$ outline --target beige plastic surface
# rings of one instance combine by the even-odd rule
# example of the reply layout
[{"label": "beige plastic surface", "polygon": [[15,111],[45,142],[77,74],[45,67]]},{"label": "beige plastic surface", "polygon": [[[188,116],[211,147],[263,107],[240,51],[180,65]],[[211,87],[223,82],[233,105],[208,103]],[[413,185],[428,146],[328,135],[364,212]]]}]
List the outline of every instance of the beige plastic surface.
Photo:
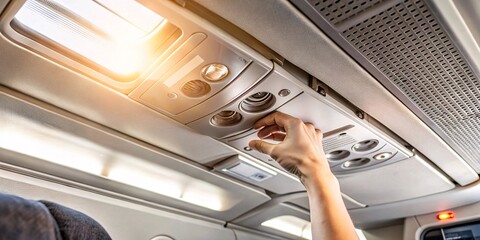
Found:
[{"label": "beige plastic surface", "polygon": [[6,6],[10,1],[11,0],[0,0],[0,13],[3,11]]}]

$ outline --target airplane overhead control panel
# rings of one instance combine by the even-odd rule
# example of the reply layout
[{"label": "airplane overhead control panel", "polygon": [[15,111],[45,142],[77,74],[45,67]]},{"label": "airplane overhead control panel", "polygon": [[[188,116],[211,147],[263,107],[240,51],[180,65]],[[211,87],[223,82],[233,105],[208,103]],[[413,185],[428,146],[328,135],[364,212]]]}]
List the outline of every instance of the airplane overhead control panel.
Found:
[{"label": "airplane overhead control panel", "polygon": [[[323,147],[332,171],[337,175],[345,195],[347,207],[358,208],[422,196],[452,189],[454,185],[419,154],[406,148],[365,114],[335,95],[334,91],[323,91],[319,88],[312,88],[318,81],[286,61],[279,61],[260,53],[228,32],[172,1],[138,1],[148,8],[143,14],[150,16],[151,22],[141,23],[129,22],[136,25],[128,35],[135,33],[143,37],[141,42],[126,41],[122,49],[139,48],[115,57],[125,57],[125,62],[118,60],[114,64],[96,53],[113,48],[105,36],[96,36],[99,32],[88,33],[104,40],[94,42],[103,44],[93,53],[70,43],[64,43],[55,34],[24,17],[26,13],[42,20],[44,11],[64,11],[60,16],[68,18],[69,23],[83,26],[84,22],[76,22],[64,12],[80,10],[68,5],[44,5],[41,0],[14,1],[2,16],[2,32],[13,42],[72,70],[105,85],[135,105],[152,109],[158,118],[161,114],[198,132],[216,139],[221,147],[225,144],[234,149],[235,154],[223,158],[197,162],[223,177],[242,181],[276,194],[285,194],[305,191],[297,177],[285,171],[273,160],[248,148],[248,141],[257,138],[253,123],[271,112],[280,111],[300,118],[306,122],[312,123],[324,133]],[[83,39],[81,34],[72,31],[72,36],[78,37],[81,44],[90,38]],[[397,187],[412,188],[415,183],[415,190],[403,191],[392,191]],[[106,31],[107,35],[116,36],[124,33]],[[297,203],[307,209],[309,201]],[[392,190],[391,194],[385,194],[385,189]],[[413,168],[417,169],[414,174],[408,171]],[[380,183],[376,178],[387,179]],[[143,51],[149,54],[137,55]],[[136,33],[139,28],[145,31]],[[308,221],[308,216],[301,216]]]}]

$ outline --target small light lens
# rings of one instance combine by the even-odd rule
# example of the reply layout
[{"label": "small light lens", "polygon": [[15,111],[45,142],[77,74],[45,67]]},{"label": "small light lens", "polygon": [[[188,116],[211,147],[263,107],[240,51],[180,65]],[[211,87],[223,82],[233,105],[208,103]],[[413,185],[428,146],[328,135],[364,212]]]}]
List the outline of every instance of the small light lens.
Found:
[{"label": "small light lens", "polygon": [[444,220],[453,219],[455,216],[454,212],[448,211],[450,212],[441,212],[437,214],[437,219],[440,220]]},{"label": "small light lens", "polygon": [[384,153],[375,154],[377,155],[373,156],[374,159],[380,161],[387,160],[393,157],[393,154],[390,152],[382,152]]},{"label": "small light lens", "polygon": [[202,70],[202,77],[206,80],[214,82],[220,81],[224,79],[228,74],[229,72],[228,68],[224,65],[223,64],[213,63],[215,64],[210,64],[205,66]]},{"label": "small light lens", "polygon": [[284,97],[288,96],[291,92],[289,89],[284,89],[280,90],[278,94],[280,97]]}]

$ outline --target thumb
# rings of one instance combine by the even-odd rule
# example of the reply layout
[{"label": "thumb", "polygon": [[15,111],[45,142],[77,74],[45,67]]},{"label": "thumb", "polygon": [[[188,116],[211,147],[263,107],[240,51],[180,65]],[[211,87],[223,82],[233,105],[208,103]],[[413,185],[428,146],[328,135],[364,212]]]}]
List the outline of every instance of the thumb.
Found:
[{"label": "thumb", "polygon": [[258,140],[253,140],[249,142],[249,147],[258,151],[265,154],[271,155],[272,151],[275,146],[276,145],[268,143],[264,141]]}]

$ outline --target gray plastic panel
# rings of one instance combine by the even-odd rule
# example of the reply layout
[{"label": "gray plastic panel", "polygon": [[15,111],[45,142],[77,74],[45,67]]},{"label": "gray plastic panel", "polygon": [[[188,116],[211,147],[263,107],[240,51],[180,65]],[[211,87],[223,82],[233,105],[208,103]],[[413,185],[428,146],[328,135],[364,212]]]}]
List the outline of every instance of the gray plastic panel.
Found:
[{"label": "gray plastic panel", "polygon": [[[416,239],[420,239],[419,237],[424,230],[434,228],[432,229],[438,228],[465,223],[476,221],[478,221],[480,214],[480,203],[477,202],[473,204],[455,208],[451,209],[444,209],[446,210],[454,212],[455,216],[454,219],[450,219],[445,221],[438,221],[437,216],[438,212],[428,213],[430,214],[419,215],[415,216],[415,220],[419,225],[412,227],[412,232],[415,232]],[[456,237],[452,237],[453,240]]]},{"label": "gray plastic panel", "polygon": [[[345,48],[350,44],[345,41],[338,41],[334,42],[324,33],[333,34],[338,34],[333,28],[324,26],[330,24],[325,21],[321,21],[321,15],[305,1],[246,0],[240,1],[210,0],[197,0],[198,3],[245,30],[293,63],[323,82],[346,99],[379,121],[421,152],[457,182],[463,186],[478,180],[478,174],[443,140],[428,126],[371,75],[365,69],[371,72],[378,71],[373,68],[362,67],[350,57],[362,57],[357,51],[350,51],[346,52],[338,46]],[[310,20],[304,15],[311,16]],[[387,80],[384,85],[389,85]]]},{"label": "gray plastic panel", "polygon": [[416,156],[409,159],[401,161],[382,167],[346,176],[337,176],[342,192],[356,200],[369,206],[387,203],[420,197],[446,191],[453,189],[456,186],[419,156]]},{"label": "gray plastic panel", "polygon": [[118,196],[106,196],[51,182],[2,170],[0,170],[0,192],[19,196],[24,198],[38,200],[47,200],[61,204],[87,214],[101,224],[113,239],[120,240],[145,239],[150,239],[155,236],[162,235],[170,236],[174,239],[193,239],[228,240],[236,239],[231,230],[224,228],[223,222],[191,215],[179,213],[174,213],[170,210],[162,210],[161,206],[145,203],[132,201],[132,199],[119,199]]},{"label": "gray plastic panel", "polygon": [[[143,91],[144,87],[141,87],[142,90],[135,90],[130,96],[135,96],[136,100],[159,111],[165,112],[169,115],[177,115],[197,105],[216,94],[222,90],[233,81],[244,71],[250,71],[247,67],[252,60],[245,56],[241,56],[225,46],[211,38],[207,38],[194,49],[186,54],[182,59],[169,69],[164,67],[159,68],[155,71],[154,75],[149,77],[149,81],[156,81],[152,86]],[[229,73],[225,78],[217,82],[210,82],[202,78],[201,71],[206,65],[211,63],[221,63],[228,67]],[[208,85],[211,89],[203,95],[198,97],[190,97],[185,95],[181,89],[188,82],[193,80],[199,80]],[[267,69],[261,69],[264,71],[255,72],[256,76],[249,76],[249,79],[252,84],[266,74]],[[237,89],[235,96],[245,90],[243,89]],[[186,66],[189,70],[183,70]],[[181,53],[187,51],[178,51]],[[182,75],[178,75],[181,71]]]},{"label": "gray plastic panel", "polygon": [[[216,138],[220,138],[240,133],[250,129],[257,120],[280,107],[301,93],[302,89],[298,85],[293,83],[285,76],[282,71],[275,70],[260,82],[252,87],[240,97],[226,106],[202,118],[188,124],[186,125],[202,133]],[[243,101],[250,96],[262,92],[269,93],[273,96],[274,102],[271,106],[260,111],[247,111],[241,107]],[[211,120],[213,116],[221,111],[234,111],[239,113],[242,115],[242,119],[237,124],[230,126],[216,126]],[[281,91],[285,89],[289,91],[289,95],[282,95]],[[231,86],[227,87],[235,89],[235,86]],[[277,66],[274,68],[278,69],[280,67]],[[264,106],[269,106],[268,104]]]},{"label": "gray plastic panel", "polygon": [[245,219],[238,221],[234,221],[233,223],[246,227],[260,230],[261,231],[267,232],[289,238],[290,239],[297,239],[299,236],[290,235],[261,225],[262,223],[275,217],[287,215],[294,216],[309,222],[310,220],[310,216],[308,212],[290,204],[284,203],[280,203],[262,211],[257,214]]},{"label": "gray plastic panel", "polygon": [[[234,156],[214,166],[214,170],[220,173],[228,175],[246,182],[277,194],[284,194],[296,192],[305,191],[305,187],[303,186],[298,178],[280,168],[281,167],[274,168],[261,162],[254,158],[250,159],[246,156],[244,157]],[[227,170],[238,165],[240,163],[245,163],[256,168],[255,172],[250,172],[250,174],[257,174],[259,173],[267,177],[260,178],[256,175],[240,175],[232,171]]]},{"label": "gray plastic panel", "polygon": [[236,240],[264,240],[281,239],[285,239],[274,236],[266,236],[255,234],[248,232],[243,231],[236,229],[232,230],[234,231],[236,238]]},{"label": "gray plastic panel", "polygon": [[[350,210],[351,209],[362,208],[366,207],[366,205],[359,203],[353,200],[349,197],[345,195],[342,195],[343,200],[346,208]],[[291,203],[301,207],[308,210],[310,209],[308,197],[302,197],[288,201],[288,203]]]},{"label": "gray plastic panel", "polygon": [[[179,156],[129,137],[63,111],[22,96],[23,95],[1,92],[0,97],[0,130],[4,138],[0,140],[0,157],[2,162],[45,173],[83,184],[139,198],[148,201],[224,220],[229,220],[271,199],[263,190],[234,181]],[[213,191],[217,191],[222,208],[217,211],[210,208],[205,208],[171,197],[135,187],[112,180],[108,175],[115,167],[130,166],[146,172],[142,166],[147,166],[159,175],[163,175],[176,180],[177,184],[183,181],[189,181],[189,186],[206,186]],[[62,160],[54,160],[52,156],[63,156]],[[168,189],[174,189],[175,185],[171,181]],[[17,148],[21,144],[25,144],[25,150]],[[99,171],[95,170],[93,166],[100,166]],[[9,142],[4,141],[6,137],[11,137]],[[170,174],[171,170],[181,174]],[[43,145],[38,143],[39,139],[43,140]],[[83,170],[90,173],[82,172],[74,169]],[[35,152],[27,152],[32,148]],[[75,166],[73,170],[67,166]],[[45,149],[37,149],[43,146]]]},{"label": "gray plastic panel", "polygon": [[[345,129],[333,135],[325,137],[324,141],[325,145],[324,149],[326,154],[336,151],[341,150],[348,152],[348,156],[336,160],[330,159],[329,162],[333,172],[339,174],[350,173],[378,167],[408,158],[412,154],[402,149],[398,149],[381,137],[377,135],[357,122],[346,116],[343,112],[328,104],[313,97],[306,93],[302,93],[278,109],[278,111],[283,112],[302,119],[313,124],[324,133],[334,132],[340,129]],[[224,139],[226,143],[262,161],[278,168],[282,169],[277,162],[273,161],[269,156],[247,148],[248,142],[258,138],[255,131],[252,130],[238,136],[234,136],[230,138]],[[374,140],[379,143],[373,148],[367,151],[361,152],[353,150],[353,146],[357,143],[366,140]],[[344,167],[344,163],[350,160],[359,159],[362,158],[368,158],[368,163],[359,168],[351,167]],[[382,152],[388,152],[394,155],[388,159],[376,160],[372,157]]]},{"label": "gray plastic panel", "polygon": [[[480,82],[477,76],[428,6],[423,0],[406,0],[399,3],[392,1],[383,1],[389,3],[389,7],[370,16],[368,3],[363,6],[346,6],[345,9],[360,11],[369,17],[362,19],[358,19],[345,29],[330,28],[336,19],[329,20],[325,11],[318,11],[327,6],[325,1],[317,2],[320,4],[307,6],[299,1],[291,1],[302,9],[315,8],[319,15],[305,12],[307,16],[335,40],[361,64],[390,90],[424,121],[480,174],[480,167],[478,141],[477,137],[480,133],[480,123],[477,116],[480,111],[480,106],[476,100],[480,95]],[[339,1],[329,4],[331,8],[341,7],[348,1]]]}]

